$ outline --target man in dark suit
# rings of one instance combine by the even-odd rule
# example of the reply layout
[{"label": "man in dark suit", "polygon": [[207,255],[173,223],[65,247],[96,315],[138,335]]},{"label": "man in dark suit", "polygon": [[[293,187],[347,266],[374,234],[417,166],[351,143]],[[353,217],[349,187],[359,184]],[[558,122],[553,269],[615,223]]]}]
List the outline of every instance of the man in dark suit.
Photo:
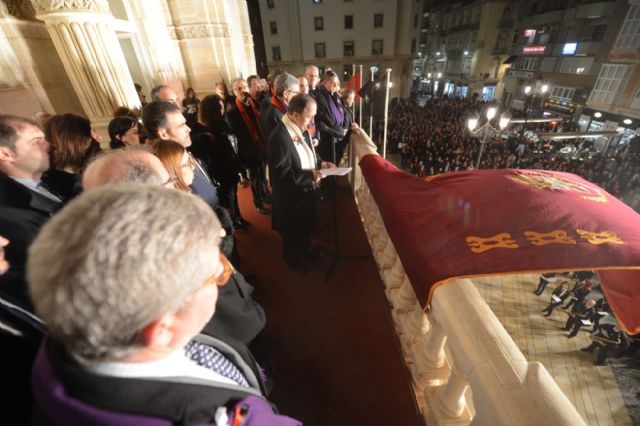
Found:
[{"label": "man in dark suit", "polygon": [[49,157],[50,145],[45,139],[44,134],[36,123],[23,118],[3,115],[0,119],[0,234],[12,241],[6,250],[7,259],[12,266],[9,272],[0,278],[0,294],[14,303],[28,310],[32,310],[31,302],[26,290],[25,271],[28,248],[42,226],[53,214],[59,210],[72,192],[73,181],[66,182],[58,179],[55,171],[46,173],[49,169]]},{"label": "man in dark suit", "polygon": [[199,333],[215,312],[219,288],[228,281],[232,268],[219,251],[221,225],[207,203],[187,193],[144,184],[124,184],[93,189],[80,196],[44,227],[31,248],[28,270],[30,290],[36,309],[48,325],[50,334],[43,344],[34,366],[32,386],[40,410],[34,424],[63,423],[71,417],[77,424],[132,424],[145,423],[213,424],[221,415],[216,412],[229,413],[233,424],[241,424],[240,412],[244,403],[255,424],[299,424],[275,414],[263,396],[264,386],[254,359],[243,344]]},{"label": "man in dark suit", "polygon": [[302,273],[309,272],[306,266],[300,257],[309,251],[311,234],[315,223],[315,199],[312,191],[319,186],[322,176],[318,169],[336,167],[333,163],[324,161],[315,154],[307,127],[316,113],[316,103],[310,95],[300,94],[291,98],[288,111],[273,131],[267,145],[267,158],[271,173],[273,193],[272,216],[272,227],[281,235],[283,242],[283,258],[292,270]]},{"label": "man in dark suit", "polygon": [[42,321],[33,314],[33,305],[27,289],[26,268],[28,250],[42,227],[61,207],[73,190],[75,179],[66,180],[59,178],[65,174],[54,170],[48,172],[50,146],[39,126],[33,121],[14,116],[0,115],[0,235],[7,238],[11,243],[4,248],[5,258],[11,266],[5,273],[0,275],[0,322],[2,326],[0,333],[0,346],[11,349],[2,352],[0,374],[3,379],[0,390],[5,397],[6,408],[4,418],[9,424],[28,424],[31,410],[31,394],[28,387],[32,361],[45,331]]},{"label": "man in dark suit", "polygon": [[340,142],[344,139],[348,131],[348,126],[345,125],[345,109],[340,98],[339,90],[340,84],[337,74],[332,71],[326,71],[314,97],[317,102],[317,115],[315,121],[316,127],[320,134],[320,143],[318,147],[319,154],[324,158],[333,159],[337,162],[342,154]]},{"label": "man in dark suit", "polygon": [[287,110],[290,99],[297,94],[300,93],[298,80],[292,75],[288,73],[283,73],[277,77],[274,84],[275,88],[275,96],[272,96],[270,101],[261,111],[261,117],[266,138],[268,140],[270,134],[273,130],[280,122]]},{"label": "man in dark suit", "polygon": [[270,195],[267,188],[265,165],[264,163],[265,141],[264,131],[258,109],[248,92],[248,87],[246,81],[242,79],[238,79],[233,82],[233,91],[236,97],[234,106],[228,113],[229,124],[238,140],[238,147],[241,164],[249,170],[254,205],[259,213],[266,215],[271,213],[263,204],[271,201]]}]

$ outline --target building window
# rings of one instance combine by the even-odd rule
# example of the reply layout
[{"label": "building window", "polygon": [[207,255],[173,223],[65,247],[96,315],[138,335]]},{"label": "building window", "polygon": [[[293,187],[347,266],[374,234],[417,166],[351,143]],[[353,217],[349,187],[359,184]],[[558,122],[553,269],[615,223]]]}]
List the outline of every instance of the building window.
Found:
[{"label": "building window", "polygon": [[413,38],[411,44],[411,54],[415,54],[416,52],[417,42],[415,38]]},{"label": "building window", "polygon": [[632,5],[630,8],[626,19],[619,34],[616,44],[616,48],[621,49],[635,49],[640,48],[640,5]]},{"label": "building window", "polygon": [[416,13],[414,16],[414,25],[413,23],[414,28],[416,28],[418,24],[418,16]]},{"label": "building window", "polygon": [[315,17],[314,20],[314,26],[316,31],[322,31],[324,27],[323,21],[323,17]]},{"label": "building window", "polygon": [[559,72],[563,73],[580,74],[589,74],[589,73],[594,61],[594,58],[578,58],[573,57],[569,58],[564,58],[561,63],[559,68]]},{"label": "building window", "polygon": [[353,29],[353,15],[345,15],[344,20],[344,28],[347,29]]},{"label": "building window", "polygon": [[270,31],[272,35],[274,35],[278,33],[277,26],[277,22],[273,21],[271,21],[270,24]]},{"label": "building window", "polygon": [[561,101],[565,101],[569,102],[572,101],[575,93],[575,88],[556,86],[551,90],[550,98],[556,99]]},{"label": "building window", "polygon": [[274,0],[267,0],[267,8],[269,9],[273,9],[274,7]]},{"label": "building window", "polygon": [[631,108],[638,109],[640,109],[640,90],[639,90],[636,92],[631,104]]},{"label": "building window", "polygon": [[382,14],[374,14],[374,27],[377,28],[383,27],[383,19],[384,15]]},{"label": "building window", "polygon": [[272,53],[273,61],[280,61],[281,59],[280,47],[278,46],[273,46],[272,49]]},{"label": "building window", "polygon": [[537,69],[538,59],[539,58],[527,57],[520,57],[518,61],[518,64],[517,69],[526,70],[532,71]]},{"label": "building window", "polygon": [[315,57],[318,58],[324,58],[325,56],[325,43],[315,43]]},{"label": "building window", "polygon": [[343,56],[354,56],[354,42],[352,41],[345,41],[343,47]]},{"label": "building window", "polygon": [[373,40],[372,43],[372,55],[382,55],[383,53],[383,40]]},{"label": "building window", "polygon": [[540,70],[544,72],[552,72],[554,71],[557,58],[555,57],[547,57],[543,58]]},{"label": "building window", "polygon": [[611,105],[613,102],[625,76],[628,65],[610,64],[603,65],[596,83],[589,97],[589,102],[607,105]]},{"label": "building window", "polygon": [[607,27],[606,23],[602,25],[598,25],[594,27],[593,28],[591,35],[591,41],[602,41],[606,32]]},{"label": "building window", "polygon": [[342,80],[345,82],[349,81],[351,79],[353,70],[353,66],[350,64],[344,64],[343,67],[343,73]]}]

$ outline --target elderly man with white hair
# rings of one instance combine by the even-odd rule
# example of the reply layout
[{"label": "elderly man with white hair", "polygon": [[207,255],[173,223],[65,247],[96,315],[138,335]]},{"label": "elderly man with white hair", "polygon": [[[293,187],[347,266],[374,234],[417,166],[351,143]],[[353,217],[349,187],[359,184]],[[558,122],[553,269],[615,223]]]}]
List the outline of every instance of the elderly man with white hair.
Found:
[{"label": "elderly man with white hair", "polygon": [[283,425],[300,424],[292,419],[276,415],[262,395],[262,383],[254,360],[243,346],[201,334],[201,330],[214,313],[219,285],[224,285],[231,272],[230,266],[219,250],[221,228],[215,214],[205,202],[184,192],[144,184],[125,184],[92,189],[74,200],[45,226],[31,248],[28,266],[30,291],[36,311],[46,322],[51,335],[43,344],[33,369],[32,388],[39,410],[35,424],[228,424],[227,420],[253,412],[257,415],[250,424],[273,421]]},{"label": "elderly man with white hair", "polygon": [[300,93],[299,83],[296,77],[288,73],[284,73],[277,76],[274,83],[274,89],[275,95],[271,97],[270,103],[266,104],[260,114],[264,130],[265,139],[268,140],[270,135],[273,130],[281,121],[283,116],[287,111],[289,102],[296,94]]}]

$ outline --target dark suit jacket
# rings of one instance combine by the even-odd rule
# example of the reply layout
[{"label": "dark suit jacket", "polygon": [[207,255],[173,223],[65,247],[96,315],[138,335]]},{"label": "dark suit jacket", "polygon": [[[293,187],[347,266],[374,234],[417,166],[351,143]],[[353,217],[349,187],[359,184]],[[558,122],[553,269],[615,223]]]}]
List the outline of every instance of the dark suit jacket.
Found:
[{"label": "dark suit jacket", "polygon": [[[280,232],[284,232],[294,230],[302,232],[310,232],[315,222],[315,203],[313,193],[313,173],[309,170],[302,170],[299,158],[293,142],[284,124],[280,122],[273,131],[267,144],[267,160],[270,168],[272,189],[272,227]],[[320,166],[321,160],[318,156],[318,161],[316,167]],[[303,142],[310,146],[310,139]],[[305,138],[309,137],[305,131]]]},{"label": "dark suit jacket", "polygon": [[317,112],[315,118],[316,129],[320,132],[319,145],[318,149],[323,158],[329,161],[333,161],[333,147],[344,139],[344,131],[347,127],[340,125],[334,121],[328,99],[323,95],[324,89],[320,86],[315,97],[317,105]]},{"label": "dark suit jacket", "polygon": [[[222,353],[237,366],[249,381],[251,388],[186,377],[146,378],[123,378],[99,375],[88,372],[64,350],[61,345],[52,340],[46,341],[38,355],[34,368],[34,379],[32,387],[41,408],[31,424],[42,425],[54,424],[53,417],[76,411],[79,419],[66,417],[68,424],[97,424],[101,419],[100,413],[90,410],[84,410],[75,406],[71,398],[75,398],[81,402],[108,412],[135,415],[169,420],[171,424],[192,425],[212,422],[216,406],[231,405],[249,395],[261,396],[261,384],[255,361],[247,349],[228,342],[202,335],[193,339],[213,347]],[[63,397],[50,395],[60,385],[65,389]],[[56,401],[55,405],[51,405],[51,400]],[[115,422],[104,422],[111,425]]]},{"label": "dark suit jacket", "polygon": [[263,308],[251,298],[254,288],[246,282],[242,274],[236,271],[224,286],[219,287],[219,294],[215,314],[203,329],[202,333],[207,335],[220,336],[223,340],[234,339],[248,346],[264,327],[266,323],[266,316]]},{"label": "dark suit jacket", "polygon": [[[240,161],[251,168],[263,160],[264,153],[260,149],[254,142],[247,126],[243,119],[241,113],[235,105],[234,106],[227,115],[229,123],[238,140],[238,148]],[[260,119],[256,117],[255,125],[260,126]],[[248,114],[253,114],[249,107]]]},{"label": "dark suit jacket", "polygon": [[[5,255],[11,266],[8,272],[0,277],[0,294],[7,299],[30,311],[33,309],[27,290],[25,274],[26,270],[27,252],[29,247],[46,221],[63,206],[63,203],[57,203],[37,193],[18,183],[3,173],[0,173],[0,234],[9,240],[10,244],[5,248]],[[74,178],[69,173],[53,171],[43,177],[43,185],[64,201],[73,193]]]},{"label": "dark suit jacket", "polygon": [[213,128],[209,128],[192,138],[192,143],[190,150],[195,157],[201,160],[208,174],[219,183],[223,192],[233,187],[239,180],[238,174],[240,168],[239,164],[238,143],[236,138],[226,121],[222,121]]},{"label": "dark suit jacket", "polygon": [[280,111],[277,107],[270,103],[268,103],[262,108],[260,113],[262,121],[265,134],[265,139],[268,141],[271,133],[275,128],[281,121],[284,113]]}]

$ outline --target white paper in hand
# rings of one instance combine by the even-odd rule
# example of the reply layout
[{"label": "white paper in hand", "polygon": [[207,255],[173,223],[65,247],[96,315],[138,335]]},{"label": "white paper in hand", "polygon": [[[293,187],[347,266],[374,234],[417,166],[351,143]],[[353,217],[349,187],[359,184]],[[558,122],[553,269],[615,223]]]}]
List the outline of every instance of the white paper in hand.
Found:
[{"label": "white paper in hand", "polygon": [[343,176],[347,174],[352,171],[352,167],[347,167],[345,168],[331,168],[321,169],[319,170],[320,174],[324,177],[329,176]]}]

